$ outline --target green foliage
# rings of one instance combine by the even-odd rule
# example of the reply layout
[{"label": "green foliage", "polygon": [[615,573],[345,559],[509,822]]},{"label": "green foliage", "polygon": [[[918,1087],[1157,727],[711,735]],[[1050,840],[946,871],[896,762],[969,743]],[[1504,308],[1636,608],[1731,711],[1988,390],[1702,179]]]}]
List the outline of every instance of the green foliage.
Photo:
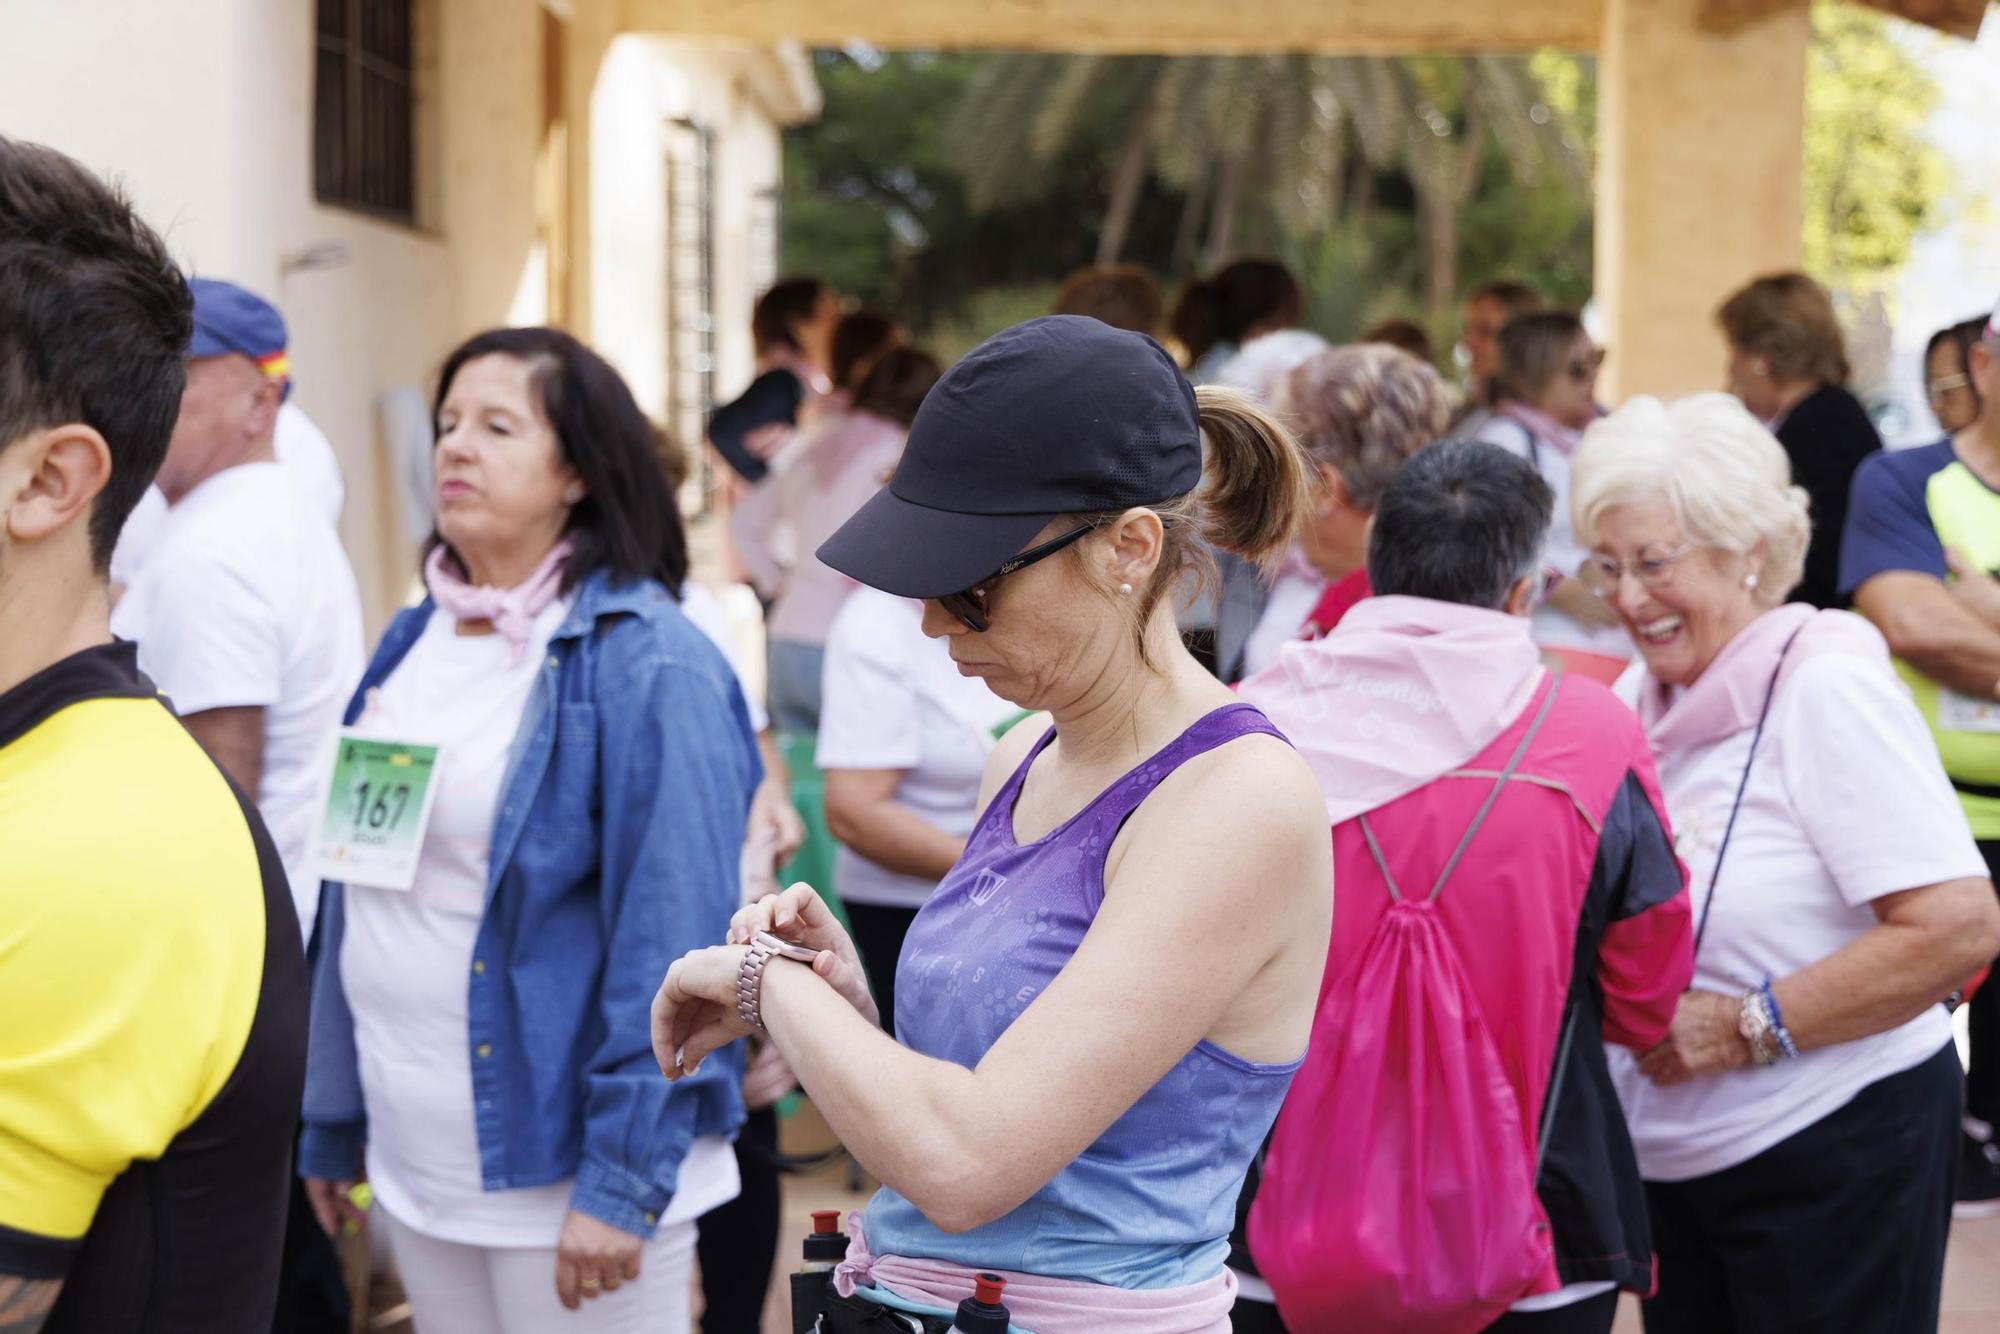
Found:
[{"label": "green foliage", "polygon": [[1940,153],[1924,139],[1923,126],[1939,100],[1936,84],[1914,55],[1920,44],[1942,39],[1855,5],[1819,2],[1814,5],[1806,88],[1804,249],[1807,269],[1830,287],[1856,294],[1880,288],[1907,257],[1912,241],[1946,186],[1946,169]]},{"label": "green foliage", "polygon": [[[858,49],[815,55],[826,104],[821,121],[788,135],[784,204],[786,268],[822,274],[842,290],[905,319],[951,353],[1002,324],[1045,310],[1055,282],[1104,251],[1180,280],[1238,254],[1273,253],[1296,268],[1309,291],[1308,325],[1344,339],[1386,315],[1418,316],[1449,347],[1456,291],[1500,274],[1535,280],[1561,299],[1580,301],[1589,291],[1593,62],[1569,56],[1372,59],[1302,56],[1161,58],[1023,54],[884,54]],[[1431,224],[1419,226],[1420,205],[1429,197]]]}]

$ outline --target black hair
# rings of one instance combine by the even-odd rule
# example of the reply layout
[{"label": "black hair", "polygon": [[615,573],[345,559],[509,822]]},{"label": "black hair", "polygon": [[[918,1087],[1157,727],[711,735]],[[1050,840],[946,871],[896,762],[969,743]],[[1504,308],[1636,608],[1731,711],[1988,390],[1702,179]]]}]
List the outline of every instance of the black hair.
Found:
[{"label": "black hair", "polygon": [[911,425],[924,398],[942,374],[939,364],[930,354],[914,348],[896,346],[881,356],[854,390],[853,407],[897,423],[907,429]]},{"label": "black hair", "polygon": [[1531,464],[1500,447],[1473,441],[1446,441],[1419,450],[1406,461],[1376,508],[1367,554],[1368,578],[1375,594],[1411,596],[1486,608],[1501,608],[1517,581],[1536,572],[1553,514],[1553,492]]},{"label": "black hair", "polygon": [[0,450],[34,431],[74,422],[88,425],[104,438],[111,455],[111,476],[96,498],[88,522],[93,565],[100,576],[106,572],[120,532],[163,462],[180,407],[192,326],[192,297],[164,242],[135,212],[123,194],[68,157],[47,147],[0,136]]},{"label": "black hair", "polygon": [[778,281],[758,298],[753,308],[752,329],[754,348],[759,355],[781,346],[801,353],[794,325],[811,319],[818,304],[829,288],[821,279],[809,277],[788,277]]},{"label": "black hair", "polygon": [[448,356],[440,373],[433,409],[434,423],[457,374],[470,361],[492,355],[505,355],[527,364],[564,458],[587,488],[585,498],[571,508],[565,533],[573,545],[561,585],[566,593],[589,574],[602,568],[616,580],[655,580],[677,599],[690,569],[686,533],[659,453],[661,436],[637,404],[622,377],[595,352],[564,331],[546,327],[492,329],[465,341]]},{"label": "black hair", "polygon": [[1296,325],[1303,309],[1303,295],[1297,280],[1283,264],[1271,259],[1238,259],[1208,279],[1192,282],[1183,289],[1168,323],[1174,338],[1182,344],[1190,367],[1219,342],[1242,343],[1249,331],[1263,327],[1284,328]]},{"label": "black hair", "polygon": [[1988,323],[1988,317],[1980,316],[1953,324],[1934,333],[1927,342],[1924,352],[1921,373],[1927,380],[1930,360],[1940,345],[1949,341],[1956,347],[1960,366],[1967,377],[1967,388],[1973,397],[1975,409],[1983,410],[1983,399],[1970,377],[1971,349],[1983,340]]},{"label": "black hair", "polygon": [[900,336],[893,320],[875,311],[861,310],[842,316],[834,328],[830,344],[828,372],[834,388],[853,391],[881,354],[900,343]]}]

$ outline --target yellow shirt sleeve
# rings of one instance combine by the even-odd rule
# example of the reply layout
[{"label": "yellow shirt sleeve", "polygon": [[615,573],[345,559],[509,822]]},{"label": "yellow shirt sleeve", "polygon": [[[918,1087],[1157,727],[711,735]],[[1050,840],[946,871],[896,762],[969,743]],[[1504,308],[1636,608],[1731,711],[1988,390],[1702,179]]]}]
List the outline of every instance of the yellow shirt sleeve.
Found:
[{"label": "yellow shirt sleeve", "polygon": [[[232,792],[178,724],[150,701],[106,699],[69,707],[0,751],[0,1226],[55,1240],[83,1237],[105,1190],[133,1161],[159,1157],[222,1088],[240,1055],[256,1005],[258,976],[241,961],[260,958],[263,922],[257,850]],[[116,810],[115,835],[104,816]]]}]

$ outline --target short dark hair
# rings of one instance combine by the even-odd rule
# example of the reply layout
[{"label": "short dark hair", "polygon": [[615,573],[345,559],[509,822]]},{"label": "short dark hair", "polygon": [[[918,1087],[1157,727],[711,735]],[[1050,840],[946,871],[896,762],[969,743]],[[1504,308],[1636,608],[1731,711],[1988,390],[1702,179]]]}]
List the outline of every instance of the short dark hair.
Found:
[{"label": "short dark hair", "polygon": [[90,513],[89,536],[94,568],[106,573],[120,532],[164,460],[185,385],[185,355],[192,336],[192,297],[162,238],[139,218],[126,198],[72,159],[47,147],[0,136],[0,450],[34,431],[77,421],[101,434],[111,453],[111,474]]},{"label": "short dark hair", "polygon": [[637,404],[623,378],[595,352],[564,331],[545,327],[491,329],[465,341],[448,356],[440,373],[433,409],[434,422],[457,374],[470,361],[494,354],[526,362],[563,456],[587,488],[586,497],[572,508],[565,533],[573,545],[562,579],[565,593],[595,570],[607,570],[615,580],[655,580],[677,599],[690,569],[686,535],[659,450],[662,437]]},{"label": "short dark hair", "polygon": [[760,296],[753,307],[752,330],[755,352],[762,354],[779,346],[801,351],[793,325],[810,319],[828,286],[821,279],[810,277],[789,277],[780,280]]},{"label": "short dark hair", "polygon": [[1408,318],[1390,318],[1378,322],[1365,331],[1358,341],[1364,344],[1384,344],[1398,348],[1426,363],[1435,363],[1435,348],[1429,334],[1422,325]]},{"label": "short dark hair", "polygon": [[844,315],[835,325],[831,340],[829,374],[834,388],[852,391],[879,355],[900,341],[899,330],[892,319],[875,311],[862,310]]},{"label": "short dark hair", "polygon": [[1487,608],[1502,608],[1509,592],[1521,578],[1534,574],[1541,559],[1553,512],[1553,492],[1531,464],[1503,448],[1475,441],[1446,441],[1419,450],[1406,461],[1377,507],[1368,548],[1367,569],[1375,595],[1403,595]]},{"label": "short dark hair", "polygon": [[1285,328],[1297,324],[1303,309],[1303,293],[1294,275],[1280,262],[1269,259],[1238,259],[1207,279],[1190,283],[1182,290],[1170,320],[1172,334],[1182,345],[1191,366],[1221,341],[1240,345],[1251,330],[1264,327]]},{"label": "short dark hair", "polygon": [[1072,272],[1064,279],[1050,313],[1092,317],[1110,326],[1152,336],[1158,335],[1163,312],[1163,296],[1158,282],[1150,272],[1136,264],[1093,265]]},{"label": "short dark hair", "polygon": [[1967,387],[1974,397],[1975,405],[1984,406],[1976,385],[1971,383],[1969,374],[1971,349],[1984,341],[1989,323],[1988,316],[1977,316],[1946,327],[1935,332],[1927,342],[1920,371],[1927,380],[1930,360],[1941,344],[1950,343],[1956,348],[1960,365],[1968,374]]},{"label": "short dark hair", "polygon": [[1531,405],[1550,387],[1575,341],[1588,333],[1579,316],[1568,312],[1548,311],[1517,316],[1509,321],[1498,335],[1498,368],[1494,377],[1494,402],[1511,400]]},{"label": "short dark hair", "polygon": [[1523,281],[1503,278],[1485,281],[1473,286],[1465,295],[1465,302],[1490,301],[1502,307],[1509,319],[1542,310],[1547,302],[1539,288]]},{"label": "short dark hair", "polygon": [[928,353],[909,347],[896,347],[881,355],[854,391],[853,407],[909,428],[924,398],[942,375],[939,363]]}]

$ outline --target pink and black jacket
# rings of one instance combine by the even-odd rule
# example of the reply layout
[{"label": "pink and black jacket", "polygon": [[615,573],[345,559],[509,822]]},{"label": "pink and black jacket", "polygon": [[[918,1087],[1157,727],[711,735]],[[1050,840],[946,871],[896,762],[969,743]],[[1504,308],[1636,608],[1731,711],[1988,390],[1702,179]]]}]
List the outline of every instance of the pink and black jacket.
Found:
[{"label": "pink and black jacket", "polygon": [[[1438,906],[1478,997],[1527,1126],[1535,1127],[1543,1164],[1536,1186],[1555,1233],[1552,1270],[1536,1290],[1607,1280],[1644,1294],[1654,1287],[1654,1265],[1643,1183],[1605,1058],[1606,1042],[1644,1051],[1662,1040],[1692,972],[1688,895],[1647,744],[1634,714],[1601,685],[1568,675],[1544,724],[1485,821]],[[1554,679],[1543,675],[1506,728],[1469,761],[1367,812],[1397,883],[1430,885],[1514,750]],[[1392,902],[1355,819],[1332,826],[1337,902],[1323,992],[1351,967]],[[1231,1265],[1254,1272],[1239,1227]],[[1239,1213],[1245,1215],[1257,1181],[1253,1172]]]}]

